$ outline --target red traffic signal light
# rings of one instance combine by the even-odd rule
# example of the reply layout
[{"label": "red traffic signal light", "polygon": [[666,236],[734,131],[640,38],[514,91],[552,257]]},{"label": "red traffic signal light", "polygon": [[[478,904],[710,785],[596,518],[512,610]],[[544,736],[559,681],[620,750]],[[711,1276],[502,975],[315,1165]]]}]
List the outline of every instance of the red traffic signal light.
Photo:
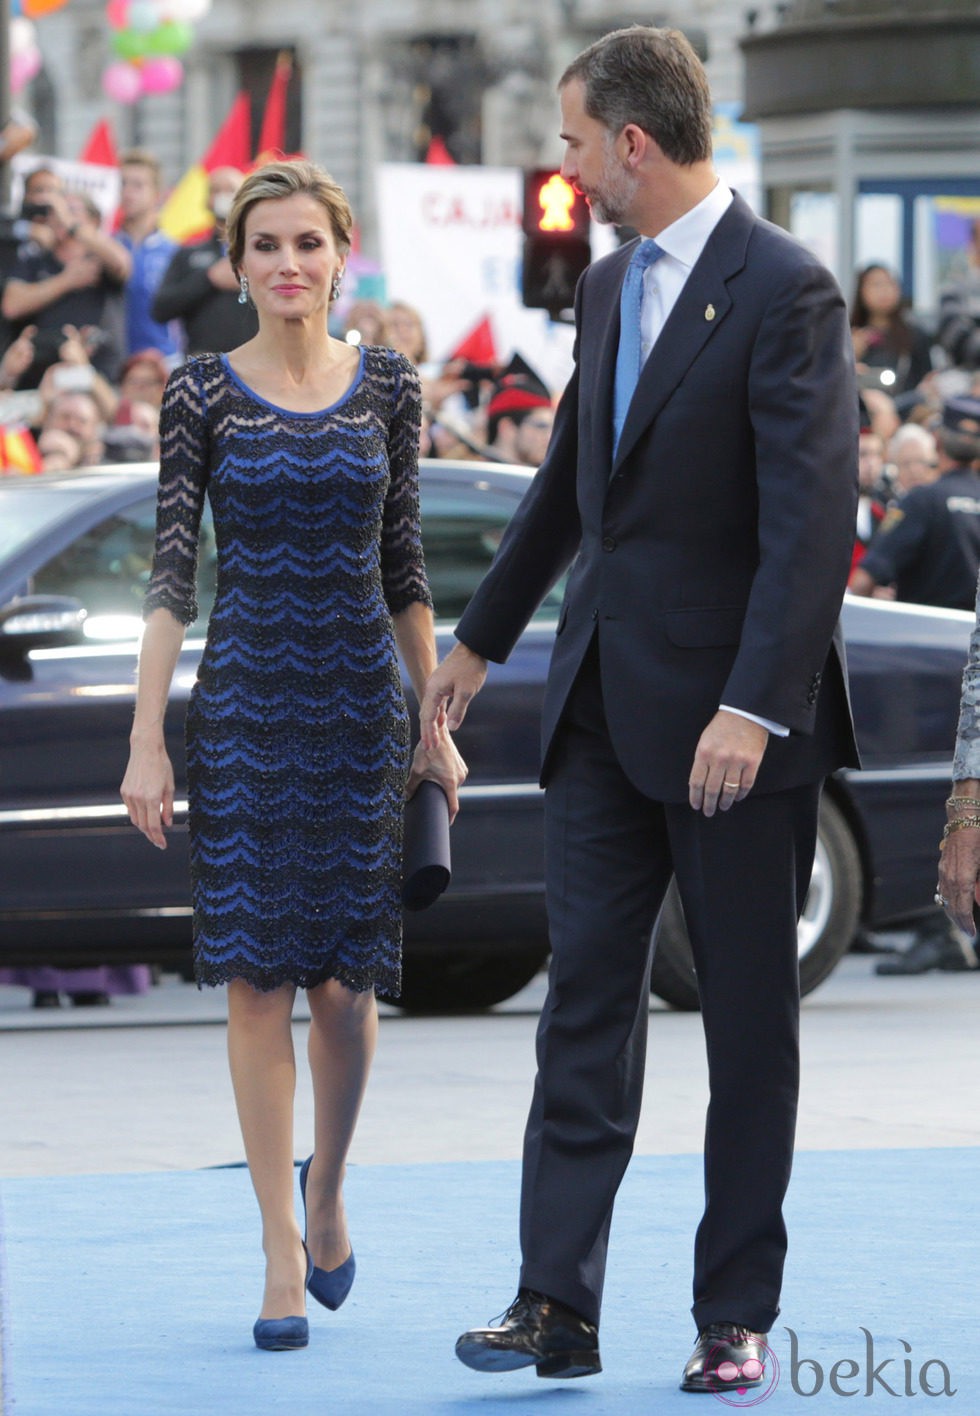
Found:
[{"label": "red traffic signal light", "polygon": [[536,169],[524,173],[524,188],[523,228],[526,235],[533,235],[538,232],[565,235],[569,238],[587,238],[590,230],[590,215],[584,196],[578,192],[555,169]]},{"label": "red traffic signal light", "polygon": [[573,306],[576,283],[591,259],[590,234],[590,215],[585,199],[555,169],[539,169],[525,173],[523,218],[524,240],[522,296],[525,307],[547,309],[554,317]]}]

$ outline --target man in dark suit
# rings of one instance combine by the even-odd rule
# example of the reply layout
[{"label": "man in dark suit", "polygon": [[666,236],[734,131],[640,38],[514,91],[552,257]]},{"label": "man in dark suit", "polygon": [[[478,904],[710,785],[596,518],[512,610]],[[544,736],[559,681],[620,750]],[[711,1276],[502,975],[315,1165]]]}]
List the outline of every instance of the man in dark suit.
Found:
[{"label": "man in dark suit", "polygon": [[456,632],[459,642],[430,681],[422,714],[426,741],[458,725],[485,676],[487,660],[504,661],[541,598],[572,561],[543,708],[546,874],[553,963],[538,1035],[538,1073],[525,1139],[521,1219],[522,1268],[518,1296],[499,1324],[462,1335],[456,1354],[479,1371],[535,1365],[540,1376],[570,1377],[599,1371],[598,1324],[612,1204],[633,1147],[644,1070],[651,932],[672,873],[677,877],[697,965],[711,1089],[705,1147],[706,1207],[695,1241],[693,1312],[699,1337],[682,1382],[686,1390],[721,1390],[730,1361],[747,1387],[765,1381],[765,1336],[777,1313],[786,1238],[781,1207],[791,1168],[798,1084],[797,920],[812,871],[820,782],[836,766],[856,762],[838,620],[854,536],[858,402],[845,306],[837,285],[819,261],[720,184],[711,164],[711,101],[703,68],[680,33],[637,27],[606,36],[571,63],[560,85],[566,178],[583,190],[597,219],[633,226],[642,237],[590,266],[576,291],[576,367],[560,406],[548,454]]}]

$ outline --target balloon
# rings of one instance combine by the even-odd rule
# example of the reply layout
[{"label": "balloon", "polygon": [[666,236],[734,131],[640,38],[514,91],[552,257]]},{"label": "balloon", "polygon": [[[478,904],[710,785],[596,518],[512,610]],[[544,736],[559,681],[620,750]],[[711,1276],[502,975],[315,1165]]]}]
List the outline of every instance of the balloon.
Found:
[{"label": "balloon", "polygon": [[193,23],[203,18],[211,8],[211,0],[165,0],[162,7],[167,18],[172,20]]},{"label": "balloon", "polygon": [[142,80],[139,70],[131,64],[121,61],[110,64],[103,72],[102,81],[103,91],[108,98],[120,103],[133,103],[142,93]]},{"label": "balloon", "polygon": [[10,65],[10,86],[13,93],[18,94],[28,82],[36,76],[42,67],[42,59],[40,50],[35,49],[29,51],[11,54]]},{"label": "balloon", "polygon": [[147,37],[147,54],[166,56],[180,55],[189,48],[193,40],[193,33],[189,24],[172,20],[167,20],[156,28]]},{"label": "balloon", "polygon": [[111,46],[114,53],[121,59],[131,61],[141,59],[148,53],[149,35],[127,28],[115,32],[112,37]]},{"label": "balloon", "polygon": [[148,34],[156,30],[161,21],[160,9],[154,0],[130,0],[129,9],[129,28],[142,34]]},{"label": "balloon", "polygon": [[177,88],[183,80],[184,74],[183,66],[179,60],[170,56],[160,56],[147,59],[139,71],[143,93],[147,95],[163,94]]},{"label": "balloon", "polygon": [[110,27],[114,29],[124,29],[128,27],[130,0],[108,0],[106,8],[106,18]]},{"label": "balloon", "polygon": [[11,55],[26,54],[38,48],[35,27],[30,20],[20,17],[11,21],[9,28],[9,47]]}]

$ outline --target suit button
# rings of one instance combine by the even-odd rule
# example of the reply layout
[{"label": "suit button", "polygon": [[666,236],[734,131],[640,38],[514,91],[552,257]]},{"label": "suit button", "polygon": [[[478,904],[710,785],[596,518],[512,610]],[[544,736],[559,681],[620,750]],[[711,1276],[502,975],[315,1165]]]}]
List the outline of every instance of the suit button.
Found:
[{"label": "suit button", "polygon": [[602,546],[603,551],[607,552],[611,552],[615,550],[617,545],[616,539],[610,536],[603,537]]}]

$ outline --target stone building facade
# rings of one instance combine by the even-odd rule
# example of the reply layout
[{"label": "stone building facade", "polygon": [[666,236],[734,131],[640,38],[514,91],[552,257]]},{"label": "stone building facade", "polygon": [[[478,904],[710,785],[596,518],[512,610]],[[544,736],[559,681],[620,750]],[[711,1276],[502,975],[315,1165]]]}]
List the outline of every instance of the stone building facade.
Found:
[{"label": "stone building facade", "polygon": [[185,59],[186,81],[179,91],[124,107],[108,103],[101,91],[101,71],[109,59],[104,0],[75,0],[38,23],[46,70],[25,96],[42,125],[42,145],[59,157],[75,157],[95,121],[110,114],[121,144],[138,143],[157,152],[171,181],[202,154],[240,87],[251,88],[256,130],[276,53],[284,48],[295,57],[291,95],[291,140],[330,170],[347,189],[360,216],[365,249],[372,250],[377,233],[373,175],[380,161],[420,161],[432,136],[441,137],[457,161],[530,167],[560,160],[555,82],[570,57],[609,29],[637,22],[682,27],[705,57],[715,96],[721,101],[740,99],[742,58],[736,41],[743,26],[741,6],[721,0],[661,0],[651,6],[614,0],[398,0],[363,0],[357,5],[324,0],[216,0],[195,29],[195,44]]}]

